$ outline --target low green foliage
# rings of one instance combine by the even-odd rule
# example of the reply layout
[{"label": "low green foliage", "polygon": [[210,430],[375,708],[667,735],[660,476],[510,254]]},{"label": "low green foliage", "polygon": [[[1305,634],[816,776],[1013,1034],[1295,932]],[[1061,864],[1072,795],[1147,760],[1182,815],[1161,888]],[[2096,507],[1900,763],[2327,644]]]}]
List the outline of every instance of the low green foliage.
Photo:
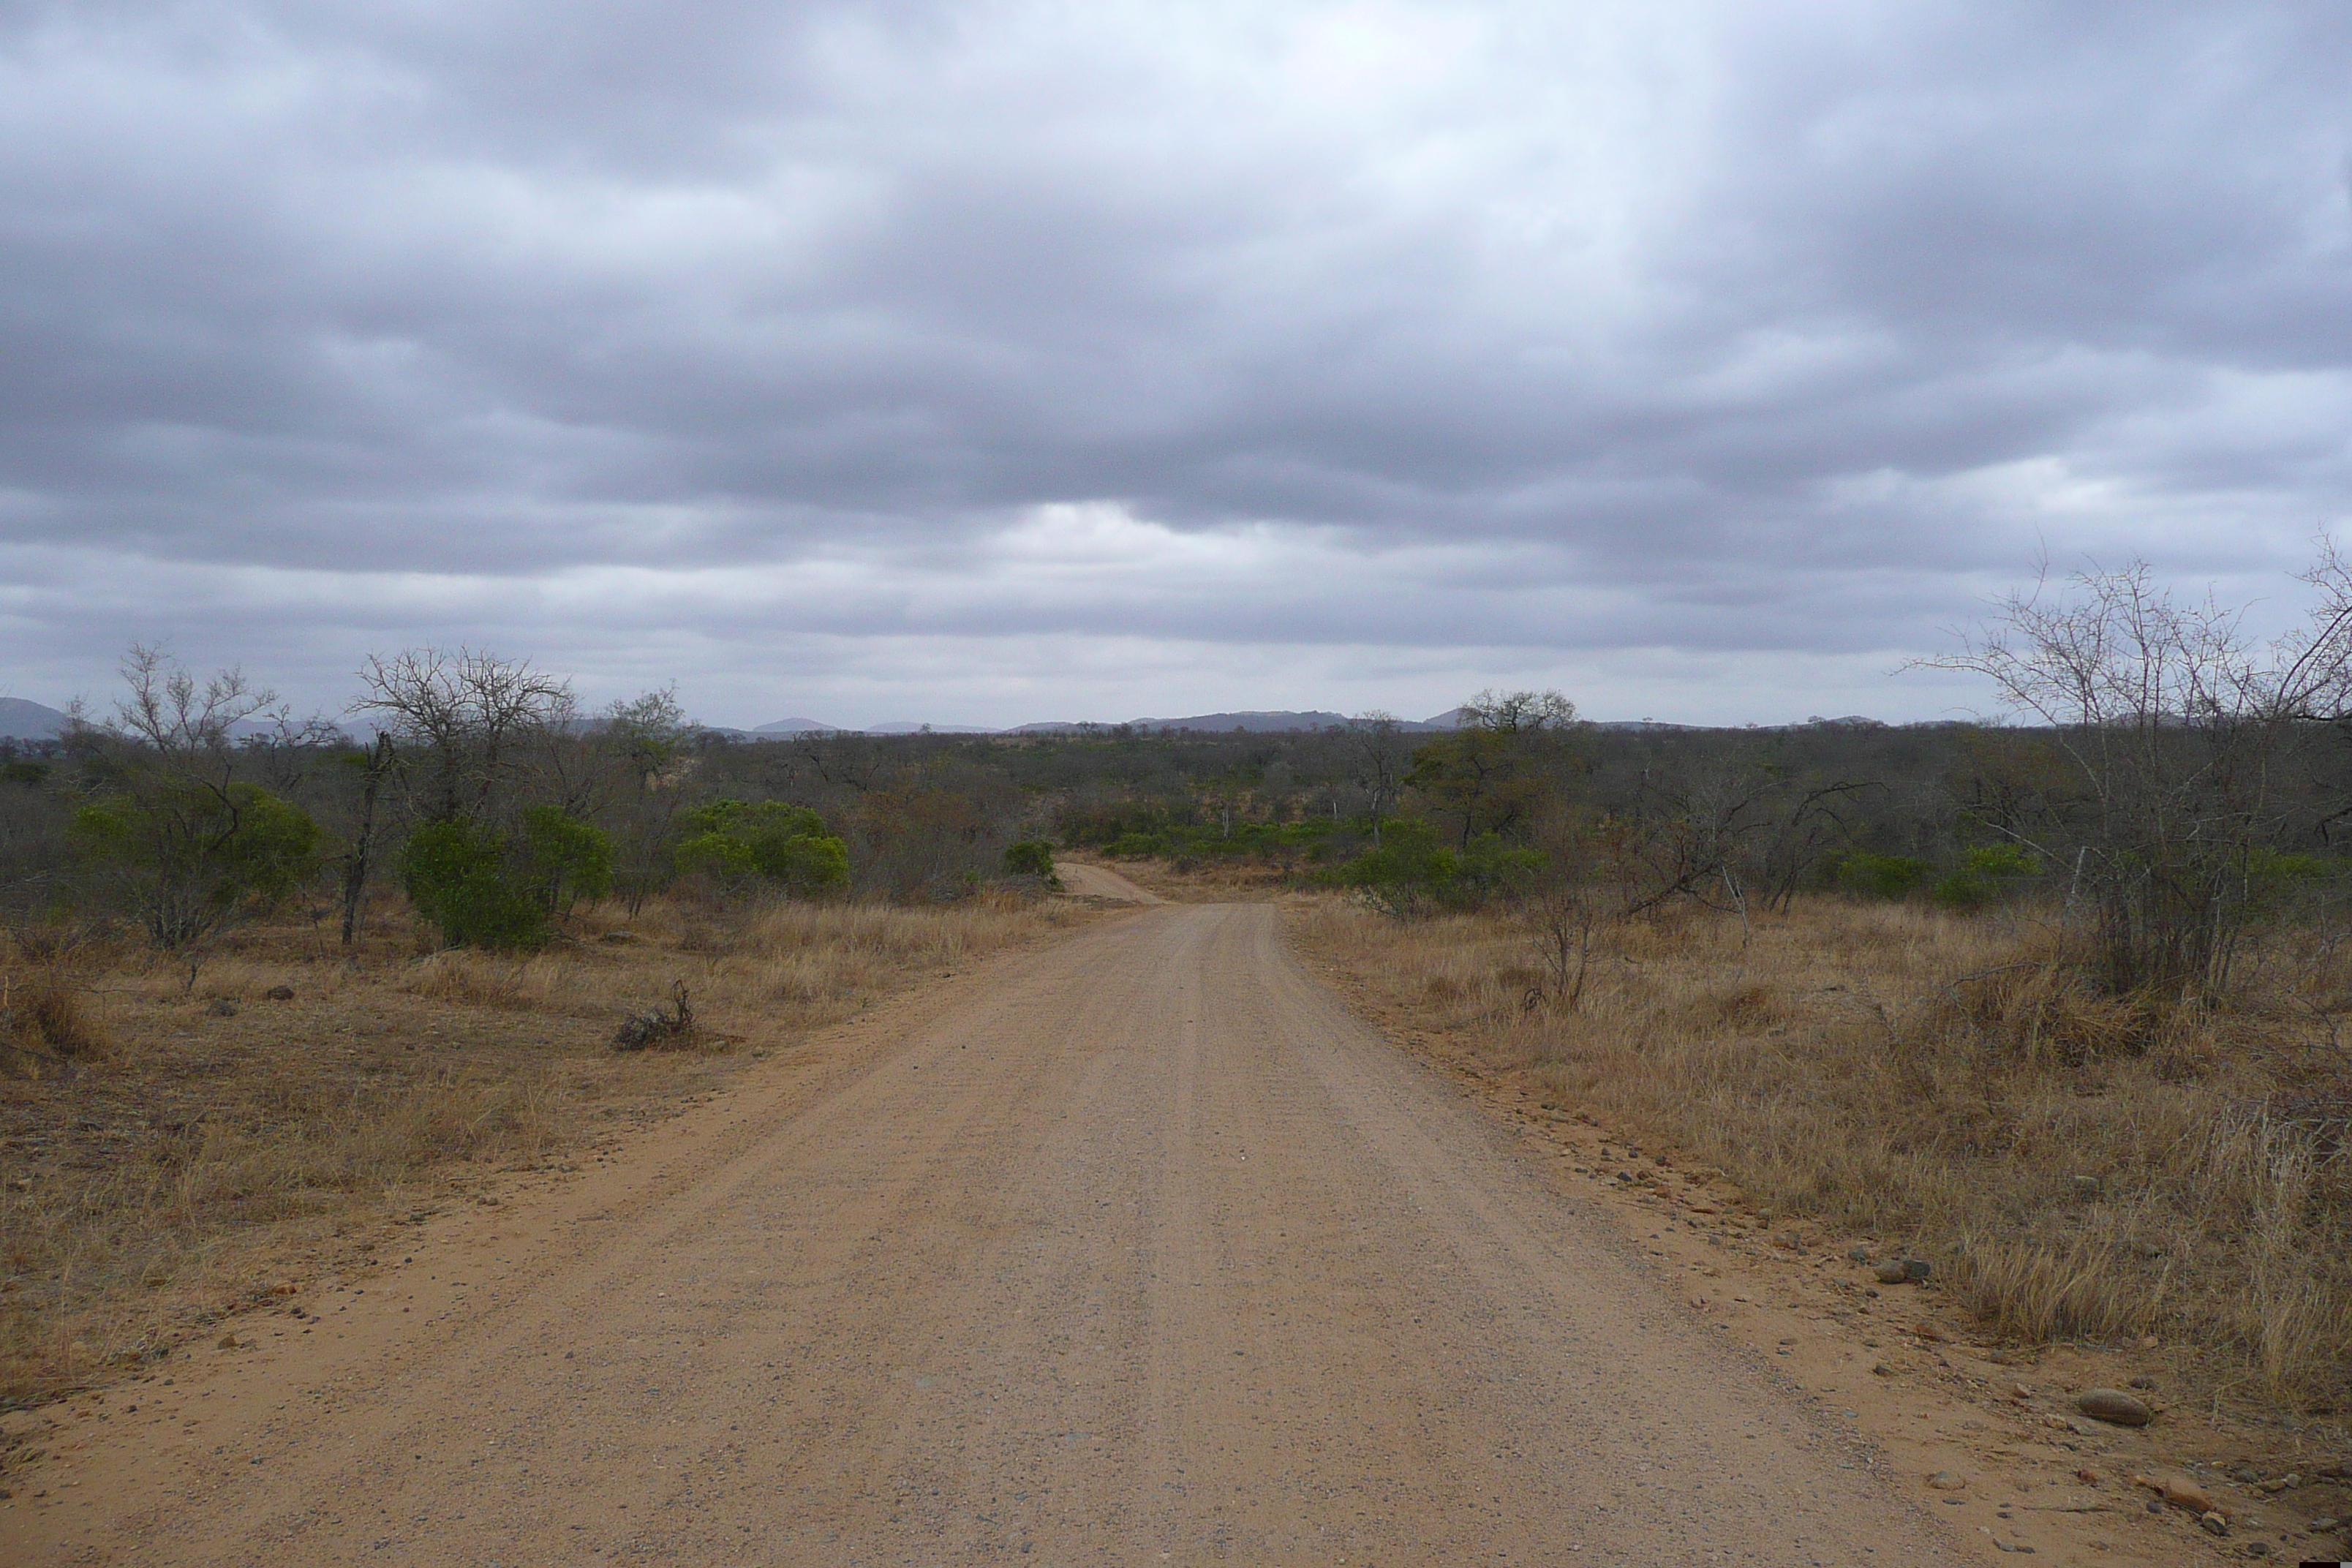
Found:
[{"label": "low green foliage", "polygon": [[614,837],[604,830],[572,816],[555,805],[537,805],[524,809],[521,847],[524,872],[546,911],[567,913],[579,898],[600,899],[609,894],[613,888]]},{"label": "low green foliage", "polygon": [[1958,910],[1980,910],[2000,901],[2014,882],[2039,874],[2041,864],[2030,851],[2012,843],[1973,847],[1963,853],[1961,868],[1937,880],[1930,895],[1938,907]]},{"label": "low green foliage", "polygon": [[401,878],[415,907],[439,928],[445,945],[525,951],[543,945],[549,937],[548,907],[511,861],[509,847],[496,832],[459,817],[428,824],[412,833],[401,857]]},{"label": "low green foliage", "polygon": [[147,788],[112,793],[78,809],[70,824],[69,838],[83,854],[111,868],[132,885],[142,919],[156,944],[170,949],[196,939],[242,913],[267,911],[317,871],[319,827],[303,809],[251,784],[233,783],[218,789],[194,783],[143,781]]},{"label": "low green foliage", "polygon": [[1036,877],[1051,881],[1055,876],[1051,844],[1043,838],[1016,841],[1007,846],[1002,860],[1005,870],[1010,875]]},{"label": "low green foliage", "polygon": [[1910,896],[1927,883],[1934,869],[1927,861],[1915,858],[1855,852],[1840,858],[1833,867],[1836,884],[1849,892],[1870,898],[1897,900]]},{"label": "low green foliage", "polygon": [[824,822],[814,811],[772,801],[755,804],[726,799],[688,813],[688,836],[677,846],[677,863],[681,873],[700,873],[738,888],[766,881],[802,897],[845,888],[850,877],[845,841],[826,832]]}]

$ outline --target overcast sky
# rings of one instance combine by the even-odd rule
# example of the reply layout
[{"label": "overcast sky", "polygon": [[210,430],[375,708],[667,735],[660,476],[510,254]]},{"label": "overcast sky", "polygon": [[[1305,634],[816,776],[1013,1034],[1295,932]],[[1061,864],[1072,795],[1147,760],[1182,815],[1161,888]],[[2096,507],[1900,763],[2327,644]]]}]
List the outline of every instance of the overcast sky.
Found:
[{"label": "overcast sky", "polygon": [[125,643],[161,639],[195,665],[239,662],[305,706],[340,707],[365,652],[464,641],[572,672],[593,701],[671,681],[706,721],[1019,722],[1281,706],[1434,713],[1485,685],[1561,687],[1593,717],[1773,722],[1821,713],[1934,718],[1970,705],[1950,679],[1889,675],[2048,556],[2060,566],[2144,554],[2172,580],[2285,605],[2288,574],[2352,509],[2352,5],[2230,4],[1608,4],[1086,5],[566,0],[0,4],[0,695],[103,698]]}]

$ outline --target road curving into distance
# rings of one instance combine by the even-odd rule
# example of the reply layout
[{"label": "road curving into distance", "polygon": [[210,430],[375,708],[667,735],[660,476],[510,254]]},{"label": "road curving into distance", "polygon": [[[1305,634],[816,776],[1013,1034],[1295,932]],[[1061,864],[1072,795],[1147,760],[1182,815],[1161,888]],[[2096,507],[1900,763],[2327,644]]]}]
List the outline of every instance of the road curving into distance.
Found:
[{"label": "road curving into distance", "polygon": [[1560,1193],[1457,1090],[1366,1030],[1283,952],[1270,906],[1156,904],[1001,960],[767,1062],[729,1094],[639,1139],[616,1163],[429,1226],[404,1267],[305,1297],[307,1332],[286,1318],[133,1396],[49,1471],[52,1500],[0,1517],[0,1557],[13,1563],[512,1564],[651,1560],[757,1564],[1156,1563],[1928,1565],[1978,1556],[1873,1471],[1867,1449],[1752,1360],[1709,1340],[1617,1230]]}]

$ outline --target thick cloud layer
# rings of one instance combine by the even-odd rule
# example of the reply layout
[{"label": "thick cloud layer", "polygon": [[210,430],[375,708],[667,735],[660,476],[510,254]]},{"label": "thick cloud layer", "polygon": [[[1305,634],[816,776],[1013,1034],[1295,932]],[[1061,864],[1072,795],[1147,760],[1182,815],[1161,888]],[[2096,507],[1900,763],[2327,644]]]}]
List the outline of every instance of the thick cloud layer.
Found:
[{"label": "thick cloud layer", "polygon": [[2352,497],[2352,11],[2305,5],[114,5],[0,9],[0,685],[45,700],[99,689],[123,642],[162,637],[196,662],[241,661],[310,703],[339,703],[365,650],[463,638],[574,670],[598,697],[674,679],[706,718],[988,721],[1279,705],[1433,710],[1489,682],[1562,684],[1596,713],[1714,721],[1948,710],[1966,690],[1885,672],[2047,553],[2061,563],[2138,553],[2229,596],[2269,593]]}]

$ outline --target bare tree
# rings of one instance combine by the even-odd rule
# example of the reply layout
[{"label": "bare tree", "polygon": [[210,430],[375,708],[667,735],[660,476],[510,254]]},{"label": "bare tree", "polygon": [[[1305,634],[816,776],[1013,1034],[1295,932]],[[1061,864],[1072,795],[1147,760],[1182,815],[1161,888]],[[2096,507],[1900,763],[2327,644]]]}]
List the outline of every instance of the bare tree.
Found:
[{"label": "bare tree", "polygon": [[523,739],[556,729],[573,713],[574,699],[568,682],[538,670],[526,660],[506,660],[484,650],[426,648],[407,651],[388,659],[372,656],[358,673],[365,692],[350,711],[375,715],[398,741],[415,746],[430,759],[424,813],[431,820],[452,820],[485,810],[516,763],[515,751]]},{"label": "bare tree", "polygon": [[2047,582],[2003,601],[1990,626],[1963,637],[1959,651],[1923,664],[1987,678],[2012,716],[2047,726],[2046,742],[2067,788],[2045,792],[2032,813],[2005,813],[2007,832],[2068,869],[2071,893],[2095,910],[2106,984],[2118,993],[2151,986],[2213,992],[2224,987],[2263,856],[2291,840],[2295,805],[2279,786],[2286,754],[2345,715],[2352,685],[2352,572],[2330,546],[2304,580],[2319,590],[2319,605],[2305,627],[2264,645],[2244,633],[2242,613],[2206,600],[2183,603],[2157,584],[2146,563],[2073,574],[2066,594],[2050,595]]},{"label": "bare tree", "polygon": [[1358,715],[1347,724],[1353,781],[1366,795],[1373,825],[1373,843],[1378,845],[1381,819],[1398,801],[1413,746],[1396,714],[1376,709]]}]

